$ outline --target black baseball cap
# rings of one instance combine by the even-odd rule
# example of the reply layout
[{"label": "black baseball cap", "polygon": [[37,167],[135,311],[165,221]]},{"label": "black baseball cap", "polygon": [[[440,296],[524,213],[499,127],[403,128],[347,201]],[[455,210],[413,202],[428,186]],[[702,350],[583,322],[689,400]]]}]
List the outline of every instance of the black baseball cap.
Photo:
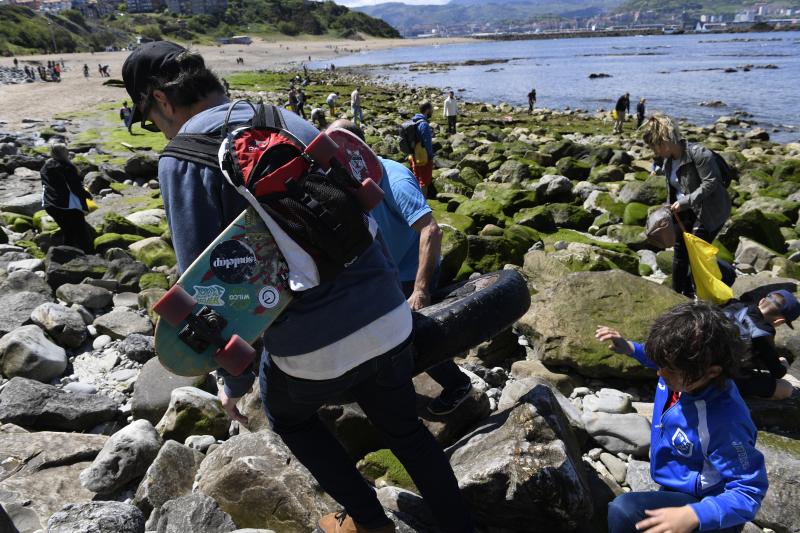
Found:
[{"label": "black baseball cap", "polygon": [[170,41],[154,41],[140,46],[127,57],[122,68],[123,80],[127,91],[133,102],[133,111],[131,123],[139,122],[143,120],[140,104],[142,100],[146,95],[151,78],[167,66],[180,54],[187,50],[183,47]]}]

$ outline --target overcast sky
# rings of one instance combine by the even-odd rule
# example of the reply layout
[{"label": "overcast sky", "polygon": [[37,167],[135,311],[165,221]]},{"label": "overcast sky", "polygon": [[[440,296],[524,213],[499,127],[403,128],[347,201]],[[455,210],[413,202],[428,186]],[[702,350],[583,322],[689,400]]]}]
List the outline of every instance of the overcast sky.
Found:
[{"label": "overcast sky", "polygon": [[[384,3],[388,3],[389,0],[333,0],[337,3],[349,7],[355,7],[376,5]],[[394,1],[400,1],[406,4],[446,4],[450,0],[391,0]]]}]

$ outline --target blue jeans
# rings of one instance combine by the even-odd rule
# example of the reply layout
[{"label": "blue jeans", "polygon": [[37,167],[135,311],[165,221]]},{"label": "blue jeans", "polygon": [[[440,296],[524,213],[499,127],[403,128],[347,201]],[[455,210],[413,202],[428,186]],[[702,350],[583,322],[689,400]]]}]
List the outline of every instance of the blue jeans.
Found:
[{"label": "blue jeans", "polygon": [[364,120],[362,108],[359,106],[352,106],[353,118],[354,123],[358,126],[359,122],[363,122]]},{"label": "blue jeans", "polygon": [[[635,527],[636,523],[646,518],[645,511],[669,507],[678,507],[699,502],[700,500],[690,495],[678,492],[662,490],[649,492],[632,492],[623,494],[615,498],[608,506],[608,533],[638,533]],[[714,530],[720,533],[739,533],[744,526]]]},{"label": "blue jeans", "polygon": [[470,514],[462,497],[455,477],[443,450],[416,415],[416,396],[412,382],[413,354],[410,341],[389,352],[366,362],[335,379],[319,381],[298,379],[285,374],[267,357],[261,367],[260,380],[263,404],[272,429],[279,435],[295,456],[313,475],[324,490],[340,503],[355,521],[367,528],[382,527],[390,523],[372,487],[365,481],[340,443],[324,426],[317,413],[319,407],[349,391],[395,455],[403,464],[444,531],[458,533],[473,532]]}]

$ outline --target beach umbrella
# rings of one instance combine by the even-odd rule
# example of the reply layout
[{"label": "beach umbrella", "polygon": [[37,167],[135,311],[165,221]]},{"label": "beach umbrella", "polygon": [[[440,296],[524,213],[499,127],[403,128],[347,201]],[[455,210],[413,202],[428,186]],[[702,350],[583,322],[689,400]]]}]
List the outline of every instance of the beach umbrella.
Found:
[{"label": "beach umbrella", "polygon": [[732,288],[722,282],[722,275],[717,260],[718,248],[698,237],[686,231],[680,219],[676,213],[676,219],[682,231],[690,263],[692,276],[694,281],[696,294],[699,299],[718,305],[724,304],[734,297]]}]

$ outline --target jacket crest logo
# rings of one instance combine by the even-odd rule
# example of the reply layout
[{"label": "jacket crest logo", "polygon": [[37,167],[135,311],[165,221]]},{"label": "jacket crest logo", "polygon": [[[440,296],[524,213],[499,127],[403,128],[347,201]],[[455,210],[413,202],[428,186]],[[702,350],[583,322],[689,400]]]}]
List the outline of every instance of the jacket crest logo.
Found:
[{"label": "jacket crest logo", "polygon": [[690,457],[692,454],[693,444],[682,429],[678,428],[672,436],[671,442],[676,451],[681,455],[685,457]]}]

